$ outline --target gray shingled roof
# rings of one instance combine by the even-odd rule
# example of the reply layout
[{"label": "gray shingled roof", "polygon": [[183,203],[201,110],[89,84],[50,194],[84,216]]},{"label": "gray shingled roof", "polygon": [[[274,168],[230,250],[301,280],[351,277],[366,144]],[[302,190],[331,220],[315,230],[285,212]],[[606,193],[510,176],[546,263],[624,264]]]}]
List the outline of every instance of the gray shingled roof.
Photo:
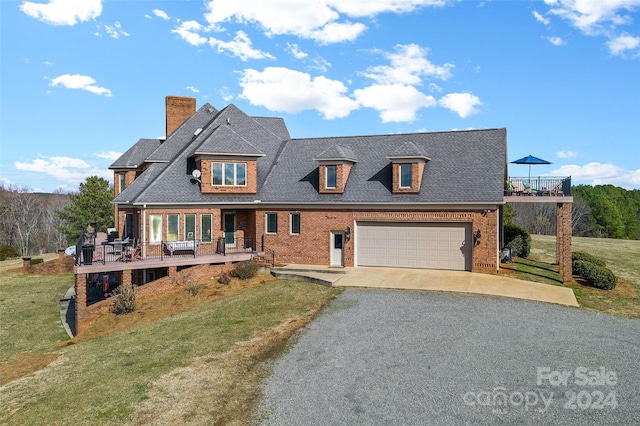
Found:
[{"label": "gray shingled roof", "polygon": [[253,156],[262,156],[265,154],[247,141],[229,124],[224,124],[215,128],[211,133],[195,151],[195,154],[220,154],[229,155],[233,154]]},{"label": "gray shingled roof", "polygon": [[139,168],[145,161],[160,145],[162,141],[158,139],[141,139],[136,143],[117,159],[108,169],[116,169]]},{"label": "gray shingled roof", "polygon": [[[264,202],[284,202],[289,203],[302,202],[321,203],[334,202],[357,203],[393,203],[400,202],[445,203],[484,202],[491,203],[502,202],[504,174],[506,159],[506,129],[364,136],[312,139],[295,139],[288,142],[270,176],[268,184],[264,186],[257,198]],[[406,141],[412,142],[422,152],[429,152],[431,160],[425,164],[420,194],[402,195],[392,194],[391,163],[387,157]],[[327,145],[349,146],[359,161],[352,166],[343,195],[320,194],[317,190],[319,170],[317,162],[312,160],[320,155]]]},{"label": "gray shingled roof", "polygon": [[[230,204],[258,200],[269,203],[383,203],[501,203],[503,199],[503,183],[506,164],[506,129],[499,129],[326,138],[290,139],[283,120],[260,117],[250,117],[232,104],[212,116],[205,105],[150,156],[146,161],[169,161],[151,166],[116,198],[116,202],[176,204],[192,204],[211,203]],[[240,154],[265,154],[258,158],[258,193],[254,195],[208,195],[200,193],[200,188],[191,178],[190,159],[197,153],[235,153]],[[391,193],[391,157],[425,157],[428,152],[430,160],[425,164],[420,194],[399,195]],[[318,190],[319,170],[318,159],[348,159],[354,162],[343,194],[320,194]],[[204,128],[197,136],[192,135],[198,127]]]},{"label": "gray shingled roof", "polygon": [[392,148],[391,154],[387,158],[421,158],[427,160],[431,160],[424,151],[414,143],[409,140],[402,141],[398,146]]},{"label": "gray shingled roof", "polygon": [[349,161],[354,163],[357,162],[356,157],[351,148],[339,145],[330,145],[326,150],[319,154],[318,158],[314,158],[314,160],[319,161],[332,161],[330,160],[339,161]]}]

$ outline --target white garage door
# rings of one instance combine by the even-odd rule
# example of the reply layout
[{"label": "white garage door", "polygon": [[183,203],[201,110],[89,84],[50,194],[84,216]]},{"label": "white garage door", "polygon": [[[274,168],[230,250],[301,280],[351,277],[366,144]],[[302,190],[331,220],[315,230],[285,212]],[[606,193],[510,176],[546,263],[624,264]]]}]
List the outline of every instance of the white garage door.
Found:
[{"label": "white garage door", "polygon": [[461,223],[358,222],[356,235],[357,261],[357,266],[373,266],[419,268],[471,271],[471,224]]}]

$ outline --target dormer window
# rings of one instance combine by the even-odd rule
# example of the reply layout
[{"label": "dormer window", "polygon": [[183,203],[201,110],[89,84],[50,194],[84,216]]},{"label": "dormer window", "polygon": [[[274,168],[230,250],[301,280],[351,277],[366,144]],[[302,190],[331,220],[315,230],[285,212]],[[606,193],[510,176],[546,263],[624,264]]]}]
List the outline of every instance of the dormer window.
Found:
[{"label": "dormer window", "polygon": [[326,188],[329,189],[335,189],[337,185],[337,167],[334,165],[327,165],[326,168]]},{"label": "dormer window", "polygon": [[425,165],[430,159],[422,150],[422,149],[412,142],[406,141],[396,147],[393,153],[386,158],[392,162],[392,192],[395,194],[418,194],[420,190]]},{"label": "dormer window", "polygon": [[400,188],[412,188],[412,164],[399,164],[400,184]]},{"label": "dormer window", "polygon": [[247,167],[247,163],[223,162],[212,162],[212,185],[229,186],[246,186]]},{"label": "dormer window", "polygon": [[354,153],[350,148],[337,145],[332,145],[313,160],[319,162],[319,192],[322,194],[343,194],[352,166],[357,162]]}]

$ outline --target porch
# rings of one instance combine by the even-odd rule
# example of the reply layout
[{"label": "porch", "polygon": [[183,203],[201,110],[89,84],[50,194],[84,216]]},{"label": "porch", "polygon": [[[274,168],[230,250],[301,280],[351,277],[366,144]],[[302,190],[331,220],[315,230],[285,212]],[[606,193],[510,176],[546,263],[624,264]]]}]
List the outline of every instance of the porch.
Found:
[{"label": "porch", "polygon": [[531,199],[527,202],[572,202],[568,200],[561,201],[556,197],[571,197],[571,177],[547,177],[543,176],[525,177],[509,176],[505,182],[504,195],[506,202],[525,202],[524,198],[530,197]]},{"label": "porch", "polygon": [[106,271],[114,272],[130,270],[138,270],[175,267],[204,264],[217,264],[247,260],[252,258],[255,252],[253,238],[236,238],[232,240],[221,238],[215,241],[203,242],[196,240],[150,243],[136,242],[135,240],[107,241],[106,235],[98,234],[94,244],[88,245],[79,242],[76,249],[74,273],[83,274],[100,273]]}]

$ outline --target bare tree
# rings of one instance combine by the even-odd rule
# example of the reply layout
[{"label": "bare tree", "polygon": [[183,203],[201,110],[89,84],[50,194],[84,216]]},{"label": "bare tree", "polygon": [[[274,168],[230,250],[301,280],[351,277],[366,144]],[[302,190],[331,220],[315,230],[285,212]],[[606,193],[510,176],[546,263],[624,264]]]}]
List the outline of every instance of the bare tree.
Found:
[{"label": "bare tree", "polygon": [[15,239],[14,241],[17,250],[23,256],[29,255],[33,237],[35,236],[42,214],[42,204],[39,198],[31,194],[24,188],[16,188],[10,191],[9,202],[5,211],[7,218],[13,226]]},{"label": "bare tree", "polygon": [[591,216],[591,210],[588,204],[585,200],[575,197],[572,207],[572,234],[576,236],[590,236],[593,227],[590,220]]}]

